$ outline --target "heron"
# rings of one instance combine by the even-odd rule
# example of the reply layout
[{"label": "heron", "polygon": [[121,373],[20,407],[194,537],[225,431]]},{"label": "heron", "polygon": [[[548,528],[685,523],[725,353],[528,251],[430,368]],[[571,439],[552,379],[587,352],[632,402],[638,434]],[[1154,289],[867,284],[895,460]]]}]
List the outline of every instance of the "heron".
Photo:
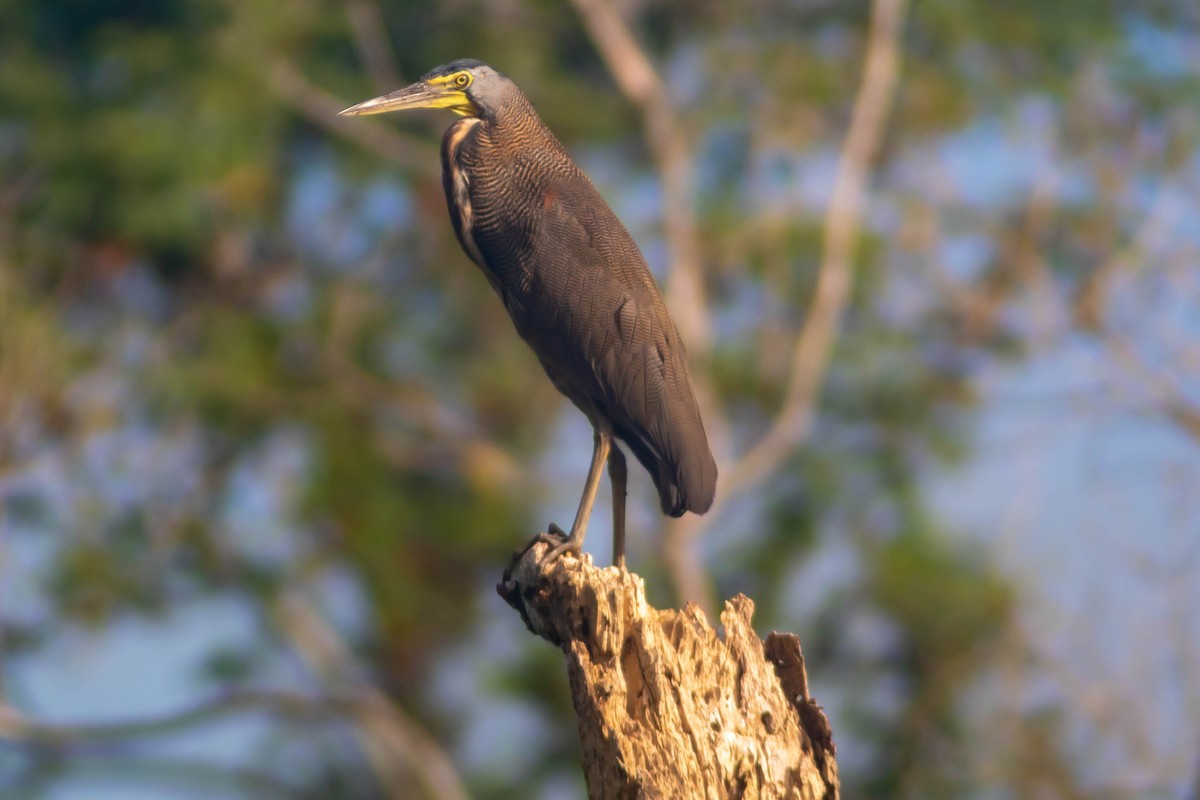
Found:
[{"label": "heron", "polygon": [[587,417],[594,431],[591,464],[570,532],[552,523],[533,540],[551,544],[542,559],[580,553],[605,463],[612,487],[613,563],[624,570],[627,463],[619,442],[624,444],[651,475],[664,514],[674,517],[709,511],[715,495],[717,471],[690,376],[685,348],[645,259],[630,234],[514,82],[480,60],[462,59],[434,68],[411,85],[349,107],[340,114],[354,116],[413,109],[448,109],[459,117],[446,129],[441,146],[442,178],[450,219],[459,243],[502,300],[516,330],[533,351],[555,387]]}]

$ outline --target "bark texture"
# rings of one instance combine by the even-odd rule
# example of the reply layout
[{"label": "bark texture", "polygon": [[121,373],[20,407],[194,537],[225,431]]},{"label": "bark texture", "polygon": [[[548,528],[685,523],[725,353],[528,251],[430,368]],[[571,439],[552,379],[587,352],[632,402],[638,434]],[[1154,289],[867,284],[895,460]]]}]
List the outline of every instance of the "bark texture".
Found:
[{"label": "bark texture", "polygon": [[727,601],[721,619],[725,637],[718,636],[698,607],[690,603],[681,610],[658,610],[647,605],[642,578],[614,567],[601,569],[569,555],[541,565],[545,544],[537,544],[512,563],[497,591],[520,614],[530,631],[558,646],[565,655],[583,751],[583,766],[590,798],[792,798],[832,800],[840,795],[835,754],[829,723],[820,707],[808,695],[806,674],[799,641],[794,635],[773,633],[762,642],[752,628],[753,601],[741,594]]}]

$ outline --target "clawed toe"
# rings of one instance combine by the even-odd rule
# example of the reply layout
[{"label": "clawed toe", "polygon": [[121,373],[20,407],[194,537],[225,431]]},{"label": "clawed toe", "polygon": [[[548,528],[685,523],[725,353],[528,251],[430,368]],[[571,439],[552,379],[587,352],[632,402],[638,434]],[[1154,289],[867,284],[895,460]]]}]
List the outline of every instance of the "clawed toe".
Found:
[{"label": "clawed toe", "polygon": [[564,531],[556,524],[552,522],[547,525],[547,531],[540,532],[531,538],[529,542],[515,552],[512,559],[514,563],[524,557],[536,544],[541,543],[547,544],[550,548],[540,560],[542,562],[548,562],[568,551],[578,553],[581,544],[574,541],[568,533]]},{"label": "clawed toe", "polygon": [[547,532],[539,533],[535,540],[544,542],[552,546],[543,556],[540,563],[548,563],[568,552],[577,554],[581,551],[582,537],[577,540],[554,523],[549,523]]}]

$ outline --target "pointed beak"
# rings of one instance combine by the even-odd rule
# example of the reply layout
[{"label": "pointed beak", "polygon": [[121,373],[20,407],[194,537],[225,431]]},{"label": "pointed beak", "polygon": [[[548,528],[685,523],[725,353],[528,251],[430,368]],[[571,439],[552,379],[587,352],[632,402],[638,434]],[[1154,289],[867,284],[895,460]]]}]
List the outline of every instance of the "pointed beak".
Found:
[{"label": "pointed beak", "polygon": [[443,85],[434,85],[424,81],[419,81],[407,87],[357,104],[338,113],[342,115],[353,116],[378,114],[407,109],[432,108],[447,108],[456,109],[472,106],[471,101],[463,92]]}]

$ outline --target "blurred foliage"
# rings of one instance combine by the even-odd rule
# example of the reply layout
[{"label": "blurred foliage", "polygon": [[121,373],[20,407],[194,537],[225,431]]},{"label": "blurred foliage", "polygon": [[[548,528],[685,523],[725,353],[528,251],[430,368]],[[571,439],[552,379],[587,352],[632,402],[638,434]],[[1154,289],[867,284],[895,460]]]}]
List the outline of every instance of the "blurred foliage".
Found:
[{"label": "blurred foliage", "polygon": [[[249,646],[214,647],[196,668],[222,687],[269,679],[292,644],[272,619],[281,597],[347,574],[363,604],[345,635],[369,677],[457,755],[474,718],[518,702],[535,721],[520,764],[505,773],[464,755],[459,766],[477,797],[534,796],[575,768],[574,728],[557,654],[511,630],[520,652],[474,655],[482,680],[468,709],[448,710],[436,687],[466,642],[484,649],[488,585],[511,549],[537,528],[557,467],[541,467],[562,403],[453,239],[434,172],[382,161],[280,87],[287,69],[346,104],[393,87],[369,86],[347,2],[235,0],[0,0],[0,494],[9,548],[36,540],[51,553],[45,568],[27,576],[42,602],[4,612],[5,658],[34,659],[57,634],[171,613],[217,596],[236,599],[262,634]],[[850,797],[1086,796],[1049,712],[1001,753],[1005,787],[985,786],[963,708],[1000,647],[1014,646],[1014,586],[928,516],[920,470],[965,457],[974,365],[1023,354],[1021,320],[967,313],[935,285],[910,286],[914,263],[937,259],[936,238],[986,231],[985,263],[962,283],[999,308],[1021,288],[1034,250],[1071,292],[1083,292],[1099,261],[1131,231],[1126,184],[1105,165],[1154,177],[1194,158],[1198,80],[1195,70],[1159,74],[1129,53],[1130,30],[1196,23],[1186,3],[918,1],[912,3],[901,92],[876,182],[891,219],[864,232],[856,288],[811,443],[719,527],[748,523],[718,538],[708,564],[716,587],[755,596],[762,626],[802,631],[815,686],[850,698],[835,709],[835,732],[856,754],[842,770]],[[697,147],[703,249],[718,339],[694,368],[709,371],[740,445],[765,430],[784,393],[788,347],[810,299],[819,258],[822,200],[811,197],[811,170],[828,176],[858,83],[868,4],[768,0],[758,3],[633,3],[633,21],[667,79]],[[640,213],[657,189],[639,118],[617,92],[569,5],[536,0],[524,3],[373,3],[402,81],[458,56],[482,57],[518,80],[557,134],[589,167],[652,255],[661,250],[659,222]],[[1064,198],[1063,223],[1053,233],[1030,223],[1023,197],[996,196],[942,207],[942,230],[927,234],[929,207],[942,201],[929,156],[977,126],[1014,125],[1025,103],[1048,103],[1054,137],[1074,150],[1086,189]],[[345,738],[297,725],[269,736],[247,770],[221,773],[243,796],[381,797]],[[814,609],[792,607],[798,571],[835,538],[853,548],[857,568]],[[28,759],[11,791],[38,798],[88,761]],[[216,774],[149,758],[128,769],[164,786],[211,786]],[[441,119],[401,122],[403,140],[433,149]],[[866,653],[848,632],[866,619],[880,632]],[[281,499],[247,524],[241,517],[259,494]],[[1130,136],[1146,140],[1142,152],[1124,151]],[[280,528],[283,546],[254,525]]]}]

